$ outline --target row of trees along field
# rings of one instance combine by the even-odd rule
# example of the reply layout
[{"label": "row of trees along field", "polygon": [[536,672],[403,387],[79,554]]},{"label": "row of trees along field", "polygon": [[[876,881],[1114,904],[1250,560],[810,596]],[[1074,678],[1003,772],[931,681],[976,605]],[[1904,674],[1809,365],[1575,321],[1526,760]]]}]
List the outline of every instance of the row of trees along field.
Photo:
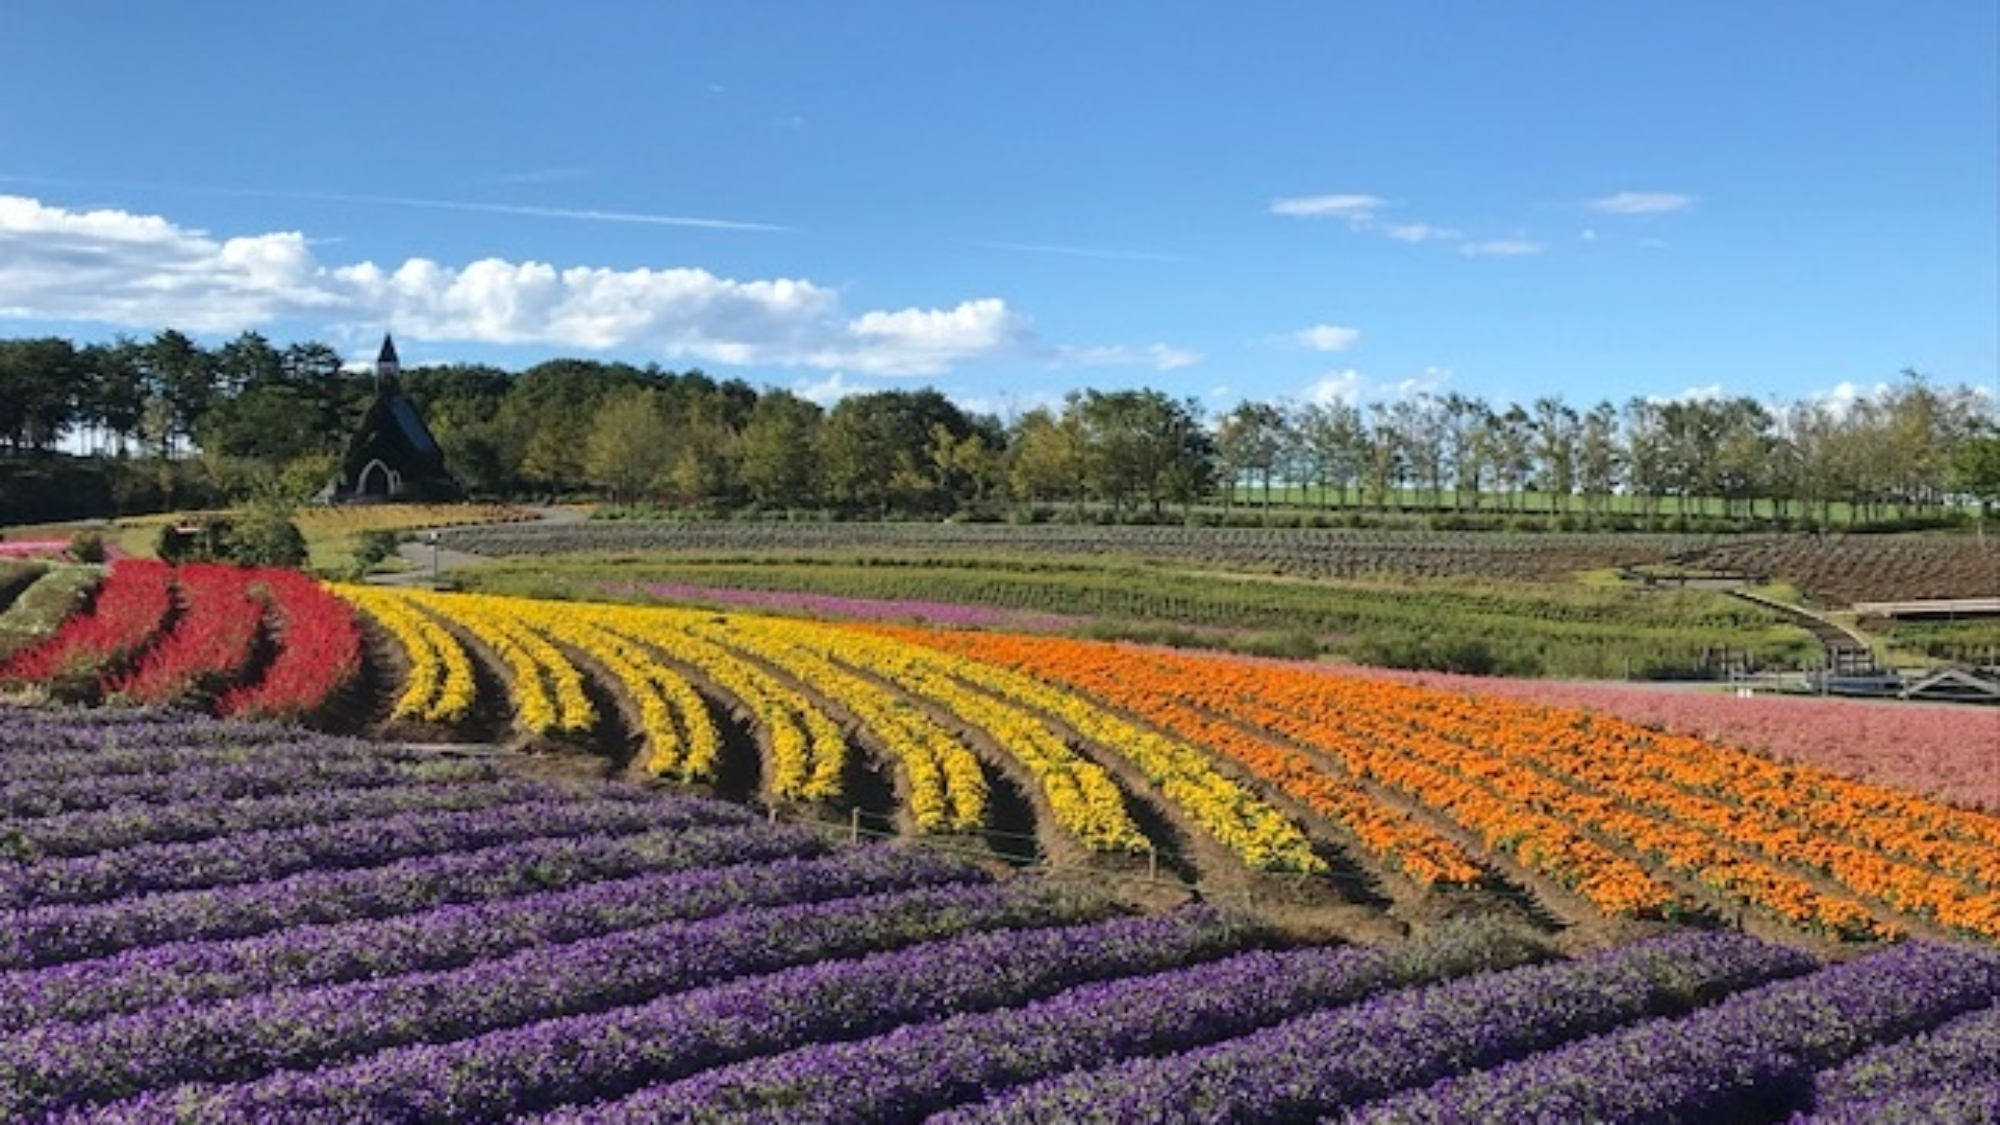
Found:
[{"label": "row of trees along field", "polygon": [[[968,413],[931,388],[856,394],[826,409],[785,391],[617,362],[558,358],[517,372],[470,364],[406,368],[402,386],[424,411],[458,478],[473,492],[498,496],[591,492],[615,501],[720,510],[752,507],[932,516],[1028,503],[1158,515],[1170,507],[1206,503],[1571,517],[1587,523],[1615,515],[1644,522],[1699,510],[1728,519],[1846,524],[1938,516],[1970,499],[2000,501],[2000,433],[1993,399],[1965,386],[1939,386],[1911,371],[1878,393],[1838,404],[1817,400],[1772,405],[1749,397],[1605,402],[1581,408],[1554,397],[1497,405],[1454,392],[1367,403],[1246,401],[1217,416],[1157,390],[1074,391],[1061,403],[1004,420]],[[373,391],[371,372],[345,370],[338,351],[318,341],[279,346],[252,332],[211,348],[171,329],[150,339],[76,345],[62,338],[0,340],[0,448],[20,456],[65,449],[101,460],[199,465],[209,488],[227,493],[287,471],[299,482],[323,482]]]}]

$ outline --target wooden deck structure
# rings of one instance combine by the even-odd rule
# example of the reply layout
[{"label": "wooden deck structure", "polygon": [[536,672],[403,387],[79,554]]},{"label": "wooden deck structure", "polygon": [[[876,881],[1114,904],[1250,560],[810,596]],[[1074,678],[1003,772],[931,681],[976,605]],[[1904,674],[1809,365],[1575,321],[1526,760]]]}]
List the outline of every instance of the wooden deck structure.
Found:
[{"label": "wooden deck structure", "polygon": [[1856,603],[1850,608],[1859,616],[1908,619],[1919,618],[1955,618],[2000,616],[2000,596],[1993,597]]}]

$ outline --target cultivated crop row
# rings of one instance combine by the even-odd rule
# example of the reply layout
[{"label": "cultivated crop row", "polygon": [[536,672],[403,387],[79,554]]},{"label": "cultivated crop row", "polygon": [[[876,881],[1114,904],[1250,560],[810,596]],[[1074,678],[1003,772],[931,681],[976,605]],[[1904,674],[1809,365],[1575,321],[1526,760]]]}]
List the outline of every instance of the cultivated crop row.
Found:
[{"label": "cultivated crop row", "polygon": [[1023,670],[1194,728],[1209,718],[1234,720],[1210,744],[1228,743],[1247,728],[1276,732],[1317,751],[1354,782],[1390,790],[1574,890],[1608,913],[1663,916],[1680,908],[1679,879],[1727,900],[1830,935],[1863,938],[1895,925],[1877,917],[1884,909],[1990,938],[2000,937],[2000,819],[1790,766],[1684,736],[1668,735],[1598,714],[1443,692],[1412,685],[1318,674],[1308,669],[1130,649],[1060,638],[905,630],[892,635]]},{"label": "cultivated crop row", "polygon": [[1322,529],[1256,529],[1143,526],[816,523],[744,524],[705,522],[495,526],[447,530],[440,535],[446,546],[489,556],[566,555],[589,552],[676,551],[717,553],[891,550],[895,552],[1114,556],[1224,566],[1318,578],[1350,578],[1389,575],[1561,581],[1578,571],[1658,562],[1711,543],[1707,537],[1578,533],[1522,534]]},{"label": "cultivated crop row", "polygon": [[[447,830],[363,855],[341,821],[301,827],[296,852],[321,857],[309,870],[190,864],[162,892],[150,877],[87,898],[10,909],[0,989],[0,1114],[15,1121],[124,1123],[316,1121],[581,1122],[1386,1121],[1625,1119],[1771,1122],[1989,1105],[1997,1094],[1988,1063],[2000,1005],[2000,953],[1990,944],[1901,943],[1833,964],[1738,933],[1678,931],[1566,960],[1522,932],[1461,924],[1379,947],[1297,944],[1245,917],[1198,904],[1139,918],[1031,878],[996,879],[958,861],[891,845],[842,846],[815,832],[760,822],[734,806],[603,783],[562,785],[558,805],[607,811],[600,830],[553,813],[550,790],[422,755],[197,718],[58,716],[0,711],[0,782],[22,799],[37,785],[54,798],[87,787],[81,763],[96,753],[107,784],[136,785],[138,748],[185,772],[188,794],[136,787],[114,804],[139,822],[191,823],[205,780],[256,779],[244,817],[312,798],[350,809],[400,788],[476,791],[488,812],[533,811],[490,839]],[[9,886],[65,901],[71,857],[23,855]],[[7,823],[48,836],[91,812],[30,809]],[[157,845],[104,838],[98,857],[147,856]],[[259,828],[229,827],[246,858],[271,841]]]},{"label": "cultivated crop row", "polygon": [[[712,782],[721,759],[700,691],[718,691],[764,734],[770,800],[840,800],[843,770],[829,766],[813,799],[799,779],[849,753],[830,736],[822,753],[803,733],[807,716],[843,723],[894,768],[897,792],[916,832],[966,832],[990,825],[985,770],[968,732],[1032,785],[1032,803],[1052,828],[1093,851],[1147,848],[1128,807],[1138,785],[1254,870],[1324,871],[1306,827],[1422,887],[1484,884],[1503,858],[1609,915],[1653,919],[1752,910],[1788,926],[1842,940],[1869,940],[1913,924],[2000,938],[2000,824],[1994,818],[1595,714],[1201,655],[1154,653],[1057,637],[858,626],[657,607],[605,606],[459,595],[370,593],[369,599],[401,599],[473,636],[485,636],[499,620],[535,644],[536,670],[514,669],[515,686],[579,677],[571,652],[604,671],[635,705],[662,775]],[[1302,824],[1270,802],[1280,798],[1321,819]]]},{"label": "cultivated crop row", "polygon": [[1859,602],[1993,597],[2000,589],[2000,539],[1959,535],[1815,537],[1802,535],[1721,543],[1692,552],[1682,560],[1685,564],[1735,573],[1781,575],[1825,603],[1841,605]]},{"label": "cultivated crop row", "polygon": [[[58,627],[0,660],[0,685],[34,687],[64,699],[115,699],[133,703],[187,705],[250,718],[301,718],[323,711],[361,669],[361,637],[350,611],[315,583],[295,571],[196,564],[178,568],[153,560],[122,560],[94,587],[87,607],[72,600]],[[9,612],[23,608],[58,570],[25,592]]]}]

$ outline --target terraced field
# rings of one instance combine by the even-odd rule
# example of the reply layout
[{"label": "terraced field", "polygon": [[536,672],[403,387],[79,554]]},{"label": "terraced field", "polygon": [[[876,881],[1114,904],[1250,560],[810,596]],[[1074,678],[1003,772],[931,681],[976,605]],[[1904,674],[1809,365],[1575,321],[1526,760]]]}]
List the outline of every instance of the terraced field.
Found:
[{"label": "terraced field", "polygon": [[1354,933],[1413,928],[1466,909],[1494,910],[1610,939],[1681,921],[1742,925],[1778,938],[1827,945],[1916,937],[2000,939],[2000,817],[1582,709],[1207,654],[1159,651],[1051,636],[824,621],[666,606],[636,606],[314,584],[290,573],[123,562],[57,631],[0,665],[0,683],[56,699],[187,705],[225,715],[281,715],[368,726],[428,741],[476,738],[753,803],[775,815],[928,840],[1018,864],[1184,887],[1327,914]]},{"label": "terraced field", "polygon": [[2000,594],[2000,537],[1932,534],[1928,535],[1818,537],[1802,535],[1713,544],[1682,556],[1688,564],[1726,572],[1783,576],[1826,606],[1839,607],[1861,602],[1986,598]]},{"label": "terraced field", "polygon": [[771,823],[739,805],[605,781],[529,780],[494,759],[309,735],[292,728],[136,711],[73,712],[0,708],[0,910],[0,1117],[43,1122],[1190,1122],[1627,1119],[1735,1122],[1973,1120],[2000,1107],[1990,1061],[2000,1018],[2000,949],[1987,942],[1917,940],[1859,946],[1832,960],[1737,932],[1672,929],[1569,957],[1514,926],[1459,921],[1385,943],[1302,942],[1232,909],[1197,903],[1139,914],[1061,884],[894,844],[850,844],[821,828]]},{"label": "terraced field", "polygon": [[1309,578],[1444,577],[1561,581],[1580,571],[1655,563],[1711,545],[1711,537],[1599,533],[1546,533],[1524,534],[1294,528],[1255,529],[1145,526],[847,523],[590,523],[559,526],[529,524],[451,529],[440,533],[446,546],[490,557],[567,556],[589,553],[681,552],[722,556],[885,552],[934,556],[1109,557],[1207,565]]}]

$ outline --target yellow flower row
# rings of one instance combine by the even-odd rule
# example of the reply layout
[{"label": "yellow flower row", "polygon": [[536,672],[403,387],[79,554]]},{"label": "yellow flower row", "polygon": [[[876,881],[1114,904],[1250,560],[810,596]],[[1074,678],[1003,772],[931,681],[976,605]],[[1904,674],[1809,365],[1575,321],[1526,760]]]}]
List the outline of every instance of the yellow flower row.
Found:
[{"label": "yellow flower row", "polygon": [[713,781],[720,763],[722,741],[704,702],[687,679],[659,660],[642,645],[602,624],[589,608],[570,603],[531,601],[521,606],[527,620],[561,643],[576,649],[600,664],[637,706],[647,750],[645,771],[685,782]]},{"label": "yellow flower row", "polygon": [[674,616],[691,632],[771,664],[813,690],[838,701],[871,733],[887,755],[900,766],[911,820],[920,832],[958,832],[976,830],[985,824],[989,794],[986,780],[972,751],[902,695],[834,663],[828,653],[829,636],[810,623],[753,616],[722,616],[661,608],[659,612]]},{"label": "yellow flower row", "polygon": [[1313,852],[1309,838],[1279,810],[1221,773],[1205,750],[1183,740],[1166,736],[1127,720],[1081,696],[1056,688],[1034,677],[970,659],[955,666],[953,672],[977,687],[1051,716],[1094,743],[1126,758],[1176,806],[1254,869],[1319,873],[1327,870],[1326,862]]},{"label": "yellow flower row", "polygon": [[1282,740],[1271,737],[1267,728],[1227,718],[1213,709],[1191,706],[1180,692],[1157,678],[1157,663],[1151,655],[1064,638],[964,631],[949,632],[881,627],[874,631],[919,645],[1006,667],[1070,688],[1243,766],[1260,781],[1297,800],[1353,835],[1362,848],[1424,885],[1479,883],[1485,874],[1467,850],[1406,811],[1388,806],[1351,778],[1328,770]]},{"label": "yellow flower row", "polygon": [[589,730],[597,720],[596,709],[583,690],[582,675],[571,660],[527,622],[532,601],[494,596],[405,590],[402,596],[465,629],[497,654],[511,674],[510,692],[517,725],[531,734],[574,733]]},{"label": "yellow flower row", "polygon": [[[1353,777],[1382,785],[1436,811],[1479,837],[1487,847],[1513,855],[1517,860],[1564,885],[1607,914],[1653,917],[1674,911],[1677,897],[1672,888],[1649,875],[1639,864],[1585,834],[1572,819],[1500,794],[1507,770],[1496,768],[1461,768],[1463,763],[1431,757],[1414,738],[1391,740],[1370,727],[1376,711],[1359,699],[1344,707],[1330,707],[1328,693],[1346,682],[1318,673],[1222,659],[1155,653],[1148,659],[1148,685],[1159,694],[1251,724],[1330,755]],[[1105,661],[1130,660],[1129,651],[1114,645],[1095,645]]]},{"label": "yellow flower row", "polygon": [[332,585],[331,591],[381,624],[406,652],[410,668],[406,685],[391,711],[391,719],[451,724],[463,720],[476,700],[477,688],[471,660],[462,644],[447,628],[399,594],[376,586]]},{"label": "yellow flower row", "polygon": [[802,639],[808,636],[834,654],[834,661],[894,683],[899,689],[921,697],[983,731],[1002,750],[1018,761],[1035,777],[1057,826],[1088,848],[1099,851],[1143,852],[1151,845],[1133,821],[1109,772],[1073,751],[1032,711],[970,688],[950,673],[964,659],[876,636],[796,621],[787,627]]},{"label": "yellow flower row", "polygon": [[843,778],[849,753],[845,737],[825,712],[770,673],[722,645],[686,630],[687,620],[667,610],[651,607],[579,604],[576,609],[606,631],[642,645],[697,671],[738,702],[762,739],[766,763],[766,787],[773,799],[809,802],[833,800],[843,793]]}]

